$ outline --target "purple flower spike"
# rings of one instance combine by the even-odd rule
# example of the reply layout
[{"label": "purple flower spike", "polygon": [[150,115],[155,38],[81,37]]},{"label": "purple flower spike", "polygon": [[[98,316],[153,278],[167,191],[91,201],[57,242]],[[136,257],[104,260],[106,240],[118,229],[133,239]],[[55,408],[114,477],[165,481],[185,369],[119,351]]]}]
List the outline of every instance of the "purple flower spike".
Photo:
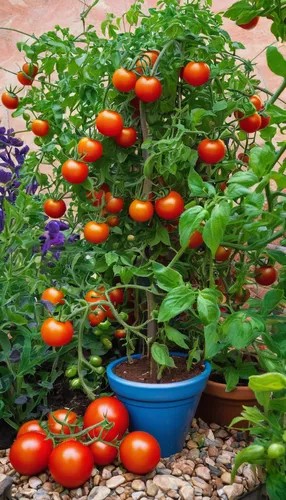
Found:
[{"label": "purple flower spike", "polygon": [[2,184],[6,184],[11,180],[12,176],[11,172],[7,170],[0,169],[0,183]]}]

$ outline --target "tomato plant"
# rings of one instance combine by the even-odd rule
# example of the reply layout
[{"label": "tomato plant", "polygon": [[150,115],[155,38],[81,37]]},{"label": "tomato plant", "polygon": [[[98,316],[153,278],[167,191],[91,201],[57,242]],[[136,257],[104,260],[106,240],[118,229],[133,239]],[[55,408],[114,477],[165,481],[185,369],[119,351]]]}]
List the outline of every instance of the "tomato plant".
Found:
[{"label": "tomato plant", "polygon": [[155,205],[155,210],[158,216],[168,220],[176,219],[178,217],[183,213],[184,209],[184,201],[182,197],[178,192],[174,191],[170,191],[168,195],[162,198],[156,200]]},{"label": "tomato plant", "polygon": [[135,88],[136,82],[136,74],[123,68],[118,68],[114,73],[112,77],[112,82],[115,88],[121,92],[129,92]]},{"label": "tomato plant", "polygon": [[88,176],[89,172],[88,167],[84,162],[74,161],[76,160],[69,159],[62,165],[62,169],[61,170],[63,178],[68,182],[72,184],[80,184],[84,182]]},{"label": "tomato plant", "polygon": [[129,209],[129,214],[131,218],[137,222],[145,222],[151,219],[154,213],[154,209],[153,204],[149,201],[145,201],[136,199],[130,204]]},{"label": "tomato plant", "polygon": [[135,87],[135,92],[137,96],[141,101],[146,102],[153,102],[160,98],[162,93],[162,86],[159,80],[155,77],[141,76],[137,81]]}]

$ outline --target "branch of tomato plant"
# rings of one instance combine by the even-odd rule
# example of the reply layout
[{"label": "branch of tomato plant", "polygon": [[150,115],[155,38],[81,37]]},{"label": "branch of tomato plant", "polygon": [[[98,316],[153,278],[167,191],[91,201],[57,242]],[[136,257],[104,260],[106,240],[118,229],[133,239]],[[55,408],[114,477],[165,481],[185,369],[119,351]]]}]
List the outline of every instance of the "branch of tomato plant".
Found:
[{"label": "branch of tomato plant", "polygon": [[12,28],[4,27],[0,27],[0,30],[4,30],[16,32],[22,34],[31,38],[33,38],[38,41],[39,40],[34,34],[32,35],[22,31]]},{"label": "branch of tomato plant", "polygon": [[93,391],[87,385],[82,374],[82,365],[84,356],[82,351],[83,335],[85,322],[87,318],[89,311],[89,305],[85,306],[85,311],[80,322],[78,334],[78,375],[83,389],[90,400],[94,400],[96,396],[95,395]]},{"label": "branch of tomato plant", "polygon": [[[268,90],[264,88],[259,86],[255,86],[254,88],[258,90],[263,92],[268,95],[273,96],[274,94]],[[286,101],[285,101],[279,97],[277,99],[281,101],[282,103],[286,104]]]},{"label": "branch of tomato plant", "polygon": [[286,223],[284,223],[283,227],[284,228],[279,231],[278,231],[273,235],[270,238],[262,240],[259,241],[259,244],[252,244],[247,246],[245,245],[240,245],[229,242],[221,242],[221,245],[227,247],[236,249],[244,251],[249,251],[258,249],[262,248],[273,241],[284,235],[285,231],[285,227]]},{"label": "branch of tomato plant", "polygon": [[279,97],[284,90],[285,90],[286,86],[286,79],[285,77],[280,86],[270,99],[267,104],[274,104],[274,103]]}]

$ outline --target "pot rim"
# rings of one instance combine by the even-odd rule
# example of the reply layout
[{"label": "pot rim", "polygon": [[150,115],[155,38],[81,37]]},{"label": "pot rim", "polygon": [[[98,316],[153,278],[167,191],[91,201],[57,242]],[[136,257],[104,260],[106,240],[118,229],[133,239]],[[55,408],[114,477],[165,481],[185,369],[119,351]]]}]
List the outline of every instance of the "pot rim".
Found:
[{"label": "pot rim", "polygon": [[[132,387],[136,389],[148,389],[151,391],[159,390],[157,389],[168,391],[173,388],[182,388],[191,386],[195,385],[199,382],[203,381],[208,378],[211,372],[211,364],[207,361],[202,361],[205,367],[204,371],[200,374],[192,378],[183,381],[177,382],[157,384],[144,383],[140,382],[136,382],[129,380],[124,379],[116,375],[113,370],[116,366],[125,362],[128,358],[127,356],[118,359],[110,363],[107,368],[107,376],[115,382],[119,383],[123,386],[127,387]],[[186,357],[187,355],[183,353],[177,352],[170,352],[171,355],[175,356]],[[131,358],[136,359],[141,358],[143,354],[136,354],[131,356]]]},{"label": "pot rim", "polygon": [[254,392],[247,386],[239,386],[235,387],[232,391],[226,392],[226,384],[213,381],[209,379],[206,387],[204,391],[207,394],[225,399],[241,399],[250,400],[254,399],[256,400]]}]

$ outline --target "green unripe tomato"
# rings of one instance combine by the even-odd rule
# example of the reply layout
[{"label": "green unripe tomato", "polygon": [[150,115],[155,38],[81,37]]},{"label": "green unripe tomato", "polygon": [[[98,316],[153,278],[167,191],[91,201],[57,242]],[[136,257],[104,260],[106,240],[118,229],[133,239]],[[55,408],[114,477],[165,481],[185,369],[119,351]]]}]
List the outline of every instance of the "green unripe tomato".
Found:
[{"label": "green unripe tomato", "polygon": [[102,363],[102,358],[100,356],[96,355],[91,355],[93,356],[90,356],[89,360],[90,364],[91,364],[96,367],[100,367],[100,366]]},{"label": "green unripe tomato", "polygon": [[129,317],[129,316],[125,311],[124,313],[123,311],[119,313],[120,318],[124,321],[127,321]]},{"label": "green unripe tomato", "polygon": [[114,250],[119,249],[120,245],[120,243],[118,242],[114,242],[112,245],[112,247]]},{"label": "green unripe tomato", "polygon": [[130,233],[127,237],[127,240],[130,241],[134,241],[135,240],[135,236],[131,234]]},{"label": "green unripe tomato", "polygon": [[110,328],[111,324],[109,321],[110,320],[105,320],[105,321],[99,324],[98,327],[101,330],[106,330]]},{"label": "green unripe tomato", "polygon": [[93,334],[96,336],[101,336],[103,332],[97,328],[96,327],[93,331]]},{"label": "green unripe tomato", "polygon": [[95,372],[100,375],[103,375],[105,372],[105,368],[102,366],[97,367],[95,368]]},{"label": "green unripe tomato", "polygon": [[283,433],[282,438],[285,443],[286,441],[286,429]]},{"label": "green unripe tomato", "polygon": [[68,378],[72,378],[76,376],[77,374],[77,365],[72,365],[68,367],[67,368],[65,372],[65,376]]},{"label": "green unripe tomato", "polygon": [[279,458],[285,454],[285,446],[279,443],[272,443],[268,448],[267,453],[269,458],[274,459],[275,459]]},{"label": "green unripe tomato", "polygon": [[26,121],[30,120],[30,116],[29,113],[25,112],[24,111],[23,115],[22,115],[24,120]]},{"label": "green unripe tomato", "polygon": [[79,389],[81,387],[81,383],[79,378],[75,378],[70,380],[70,387],[73,389]]},{"label": "green unripe tomato", "polygon": [[109,338],[105,337],[101,337],[101,339],[100,339],[102,343],[108,350],[112,348],[112,343]]}]

